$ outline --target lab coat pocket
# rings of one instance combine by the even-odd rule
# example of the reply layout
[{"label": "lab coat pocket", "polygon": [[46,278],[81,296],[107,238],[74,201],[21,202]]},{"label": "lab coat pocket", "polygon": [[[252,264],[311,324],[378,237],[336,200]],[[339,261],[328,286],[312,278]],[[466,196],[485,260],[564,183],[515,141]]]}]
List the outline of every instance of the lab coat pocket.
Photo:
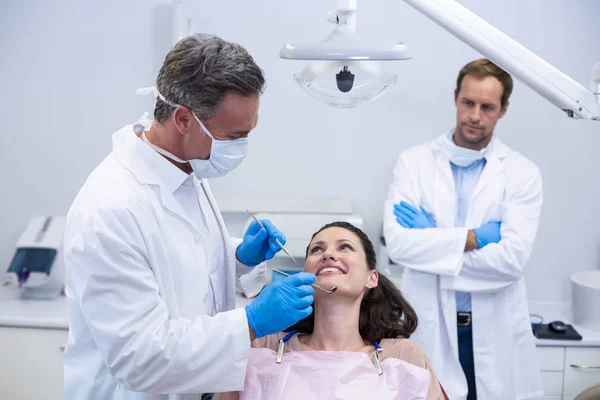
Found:
[{"label": "lab coat pocket", "polygon": [[478,224],[483,224],[488,222],[495,221],[502,222],[502,218],[506,208],[505,193],[505,188],[500,185],[491,185],[485,193],[479,199],[480,202],[474,210],[477,209],[481,211],[481,215],[475,216],[476,220],[478,216],[481,219]]}]

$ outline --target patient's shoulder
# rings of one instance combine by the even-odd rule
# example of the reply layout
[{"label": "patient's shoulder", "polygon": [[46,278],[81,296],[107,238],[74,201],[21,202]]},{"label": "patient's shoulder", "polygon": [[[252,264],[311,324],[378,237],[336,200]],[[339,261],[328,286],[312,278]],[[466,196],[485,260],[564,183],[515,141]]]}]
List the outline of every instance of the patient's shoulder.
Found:
[{"label": "patient's shoulder", "polygon": [[287,332],[281,332],[279,333],[271,334],[255,340],[251,343],[251,348],[267,348],[272,350],[277,351],[279,340],[285,336]]},{"label": "patient's shoulder", "polygon": [[393,357],[429,371],[431,378],[429,384],[429,388],[427,400],[448,400],[448,398],[439,382],[427,356],[419,344],[408,339],[383,339],[380,343],[383,349],[383,353],[379,358],[389,357]]},{"label": "patient's shoulder", "polygon": [[426,355],[420,345],[415,342],[408,339],[399,338],[397,339],[383,339],[380,344],[383,349],[381,358],[383,359],[388,357],[400,359],[416,366],[427,369],[429,362]]}]

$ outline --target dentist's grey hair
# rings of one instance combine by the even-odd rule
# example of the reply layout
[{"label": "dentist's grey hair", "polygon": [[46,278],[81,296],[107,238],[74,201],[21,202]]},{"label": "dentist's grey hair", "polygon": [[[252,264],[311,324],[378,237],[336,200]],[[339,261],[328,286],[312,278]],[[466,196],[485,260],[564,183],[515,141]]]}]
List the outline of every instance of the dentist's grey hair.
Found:
[{"label": "dentist's grey hair", "polygon": [[[200,33],[196,33],[179,41],[167,55],[158,75],[156,85],[158,90],[169,102],[183,105],[190,108],[200,119],[210,118],[218,113],[223,99],[228,92],[233,91],[249,96],[263,94],[265,87],[265,80],[263,72],[246,49],[237,44],[226,41],[214,35]],[[154,114],[155,121],[163,124],[170,116],[174,108],[157,98]]]}]

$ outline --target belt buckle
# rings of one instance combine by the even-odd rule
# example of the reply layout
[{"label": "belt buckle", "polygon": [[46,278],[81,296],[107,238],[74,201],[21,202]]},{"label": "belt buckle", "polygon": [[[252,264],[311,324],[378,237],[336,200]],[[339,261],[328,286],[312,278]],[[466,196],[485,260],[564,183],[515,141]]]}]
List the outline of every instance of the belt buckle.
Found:
[{"label": "belt buckle", "polygon": [[459,312],[458,315],[459,317],[463,317],[467,319],[466,320],[464,323],[459,323],[461,322],[457,321],[457,325],[460,326],[467,326],[471,325],[471,313],[461,312]]}]

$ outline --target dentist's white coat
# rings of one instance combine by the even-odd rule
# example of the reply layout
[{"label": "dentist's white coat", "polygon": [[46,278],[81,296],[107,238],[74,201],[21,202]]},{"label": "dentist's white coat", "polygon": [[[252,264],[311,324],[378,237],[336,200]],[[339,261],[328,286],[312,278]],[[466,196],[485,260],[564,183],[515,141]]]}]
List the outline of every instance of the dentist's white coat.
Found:
[{"label": "dentist's white coat", "polygon": [[[458,357],[455,291],[472,292],[473,340],[477,395],[478,399],[503,400],[531,398],[542,394],[540,371],[530,322],[523,271],[528,261],[537,231],[543,199],[541,174],[533,163],[495,138],[484,169],[474,189],[464,229],[455,227],[456,197],[453,177],[449,160],[440,148],[439,142],[448,138],[446,133],[434,141],[401,152],[397,162],[384,213],[384,233],[390,259],[406,268],[402,283],[403,293],[415,308],[419,319],[417,332],[411,338],[421,344],[432,363],[441,383],[452,399],[466,399],[467,385]],[[392,208],[401,201],[422,207],[436,219],[437,229],[405,229],[396,222]],[[501,221],[501,241],[477,250],[464,252],[468,229],[476,228],[489,221]]]},{"label": "dentist's white coat", "polygon": [[[78,194],[68,214],[64,242],[70,327],[69,341],[64,354],[65,398],[70,400],[87,399],[119,400],[200,399],[200,393],[242,390],[250,346],[249,332],[245,309],[235,309],[236,275],[248,273],[251,269],[236,262],[234,251],[222,218],[206,181],[201,181],[220,228],[209,235],[195,226],[167,186],[153,172],[168,162],[136,136],[131,124],[113,134],[113,151],[92,173]],[[225,265],[215,265],[214,255],[207,250],[208,240],[222,240],[225,250]],[[264,275],[256,274],[257,279],[264,279]]]}]

